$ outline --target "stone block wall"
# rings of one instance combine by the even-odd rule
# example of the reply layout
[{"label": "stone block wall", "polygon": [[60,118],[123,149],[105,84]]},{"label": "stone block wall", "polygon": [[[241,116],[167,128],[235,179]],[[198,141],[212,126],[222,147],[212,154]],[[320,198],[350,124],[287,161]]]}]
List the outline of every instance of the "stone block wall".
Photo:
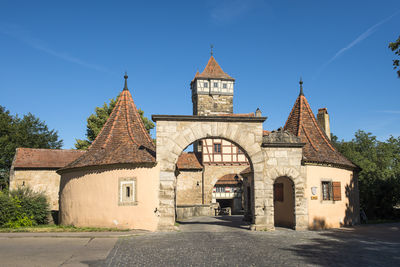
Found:
[{"label": "stone block wall", "polygon": [[177,206],[176,212],[177,220],[181,220],[186,219],[193,217],[206,216],[214,216],[215,214],[215,208],[217,208],[217,205],[211,204],[209,205],[191,205]]},{"label": "stone block wall", "polygon": [[199,115],[203,116],[233,113],[233,95],[192,95],[193,109],[193,115]]},{"label": "stone block wall", "polygon": [[[261,149],[262,137],[263,130],[262,126],[262,122],[266,118],[256,119],[238,119],[238,121],[220,121],[204,121],[195,117],[191,120],[175,118],[157,118],[156,136],[157,144],[157,161],[160,167],[160,180],[159,203],[160,219],[158,227],[159,230],[170,230],[174,229],[175,215],[175,189],[176,183],[175,168],[178,157],[186,147],[198,140],[215,137],[229,140],[240,146],[249,158],[254,170],[254,193],[257,200],[257,196],[263,197],[264,184],[263,186],[264,155]],[[264,224],[267,220],[263,211],[263,204],[258,201],[255,205],[253,214],[255,218],[254,222]]]},{"label": "stone block wall", "polygon": [[17,169],[12,171],[10,177],[10,189],[14,190],[21,186],[29,186],[33,191],[38,192],[44,192],[48,199],[50,205],[50,209],[55,211],[59,211],[59,197],[60,179],[60,175],[56,174],[56,170],[38,170],[34,169],[28,170],[21,170]]},{"label": "stone block wall", "polygon": [[203,204],[202,189],[203,185],[202,178],[202,170],[192,170],[194,171],[186,170],[181,170],[177,176],[176,187],[176,205],[188,205]]},{"label": "stone block wall", "polygon": [[256,206],[258,201],[264,201],[263,205],[265,206],[267,220],[267,225],[274,227],[273,226],[274,214],[273,191],[273,185],[275,180],[280,177],[287,177],[292,180],[294,184],[295,216],[295,226],[296,230],[308,229],[308,203],[305,195],[306,181],[306,167],[301,165],[302,155],[302,147],[262,147],[266,162],[263,172],[264,182],[263,200],[256,200]]}]

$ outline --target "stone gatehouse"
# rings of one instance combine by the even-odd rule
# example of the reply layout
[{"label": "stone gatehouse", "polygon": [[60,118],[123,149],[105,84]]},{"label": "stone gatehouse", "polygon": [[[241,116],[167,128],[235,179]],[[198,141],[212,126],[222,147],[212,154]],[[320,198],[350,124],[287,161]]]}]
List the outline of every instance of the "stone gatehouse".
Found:
[{"label": "stone gatehouse", "polygon": [[[203,72],[197,73],[190,83],[194,115],[153,115],[152,119],[156,122],[156,146],[145,128],[127,85],[128,75],[124,75],[125,85],[111,114],[101,131],[87,151],[56,171],[60,176],[59,192],[60,222],[67,225],[159,230],[173,230],[179,205],[187,204],[207,209],[215,205],[212,192],[223,177],[234,177],[231,181],[239,185],[244,217],[250,221],[252,230],[270,230],[277,226],[285,226],[297,229],[337,227],[359,223],[359,208],[357,174],[359,168],[338,152],[330,140],[329,116],[326,108],[320,109],[316,119],[303,92],[303,82],[300,81],[300,92],[283,127],[274,131],[263,130],[263,124],[267,118],[262,116],[259,108],[253,113],[240,114],[234,113],[233,102],[235,79],[224,72],[212,55]],[[21,180],[15,174],[10,182],[18,186]],[[196,213],[192,208],[190,212]]]}]

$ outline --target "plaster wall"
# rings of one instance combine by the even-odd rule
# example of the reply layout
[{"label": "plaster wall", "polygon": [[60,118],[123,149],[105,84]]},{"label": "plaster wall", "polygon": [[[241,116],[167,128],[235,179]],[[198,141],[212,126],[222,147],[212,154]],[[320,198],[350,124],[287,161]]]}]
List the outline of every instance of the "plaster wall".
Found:
[{"label": "plaster wall", "polygon": [[[353,177],[353,172],[349,170],[341,169],[333,167],[315,166],[306,166],[307,172],[307,183],[306,196],[309,201],[309,227],[313,229],[330,228],[336,228],[345,225],[350,225],[354,223],[358,223],[358,217],[359,211],[356,199],[357,197],[357,191],[356,182]],[[322,181],[326,181],[341,182],[341,200],[337,201],[329,200],[322,200]],[[312,194],[311,191],[311,187],[316,187],[316,195],[317,199],[311,199]]]},{"label": "plaster wall", "polygon": [[[112,227],[124,229],[143,229],[152,231],[156,231],[159,218],[159,214],[156,210],[159,205],[159,166],[151,168],[143,167],[131,168],[123,167],[119,168],[113,167],[106,167],[95,171],[85,170],[63,173],[61,177],[60,192],[60,219],[62,225],[69,225],[95,227]],[[134,205],[119,205],[119,178],[136,178],[136,199],[137,203]]]},{"label": "plaster wall", "polygon": [[43,192],[47,196],[50,206],[51,210],[59,210],[59,203],[58,199],[60,180],[60,175],[57,174],[55,170],[17,170],[19,169],[13,171],[10,177],[10,189],[14,190],[24,185],[30,187],[33,191],[38,192]]}]

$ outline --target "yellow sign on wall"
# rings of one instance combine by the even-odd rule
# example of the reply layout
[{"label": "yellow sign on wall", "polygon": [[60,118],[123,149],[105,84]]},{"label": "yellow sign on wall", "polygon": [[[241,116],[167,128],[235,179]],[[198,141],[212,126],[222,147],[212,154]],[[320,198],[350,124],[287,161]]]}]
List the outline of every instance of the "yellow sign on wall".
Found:
[{"label": "yellow sign on wall", "polygon": [[311,200],[317,200],[319,198],[316,196],[311,196]]}]

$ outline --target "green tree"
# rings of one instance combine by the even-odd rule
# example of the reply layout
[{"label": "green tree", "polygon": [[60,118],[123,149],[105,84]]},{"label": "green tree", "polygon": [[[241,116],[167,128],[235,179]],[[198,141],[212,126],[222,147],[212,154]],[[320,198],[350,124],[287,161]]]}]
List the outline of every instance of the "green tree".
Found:
[{"label": "green tree", "polygon": [[[76,139],[76,143],[75,145],[76,149],[86,150],[91,144],[95,139],[100,132],[103,126],[109,117],[116,104],[118,97],[115,99],[111,99],[109,104],[104,103],[102,107],[96,107],[94,114],[91,114],[87,120],[87,128],[86,135],[87,139],[83,140],[79,139]],[[150,130],[154,128],[154,123],[144,116],[144,111],[137,109],[140,115],[146,129],[150,134]]]},{"label": "green tree", "polygon": [[[391,42],[389,43],[389,47],[395,54],[396,55],[400,57],[400,35],[399,37],[395,42]],[[399,68],[400,61],[398,60],[400,59],[394,59],[393,62],[394,69],[395,69]],[[400,69],[397,72],[399,79],[400,77]]]},{"label": "green tree", "polygon": [[8,110],[4,107],[0,105],[0,187],[2,188],[7,187],[8,183],[9,173],[13,158],[18,147],[38,148],[61,148],[63,141],[59,139],[57,132],[54,130],[49,130],[45,122],[40,121],[40,119],[29,113],[20,118],[16,115],[12,116]]},{"label": "green tree", "polygon": [[396,211],[395,206],[400,204],[400,137],[396,138],[392,136],[384,142],[378,141],[376,137],[369,133],[360,130],[355,133],[355,138],[348,142],[342,141],[337,141],[337,137],[333,139],[335,144],[339,151],[356,164],[362,168],[359,175],[360,204],[370,218],[390,218],[396,216]]}]

